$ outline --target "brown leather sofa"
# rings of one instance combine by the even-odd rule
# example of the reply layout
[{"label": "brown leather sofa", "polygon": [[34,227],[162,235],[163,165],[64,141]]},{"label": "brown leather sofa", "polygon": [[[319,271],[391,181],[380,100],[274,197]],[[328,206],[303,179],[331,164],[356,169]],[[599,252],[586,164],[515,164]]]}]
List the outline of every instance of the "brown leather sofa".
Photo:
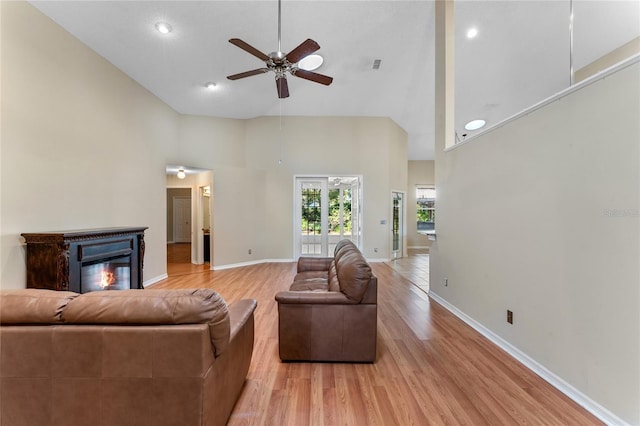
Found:
[{"label": "brown leather sofa", "polygon": [[298,260],[296,276],[288,291],[277,293],[275,297],[278,304],[279,322],[279,353],[281,360],[286,361],[375,362],[376,356],[377,321],[377,279],[373,274],[370,267],[356,246],[350,240],[341,240],[336,246],[333,258],[322,258],[302,257]]},{"label": "brown leather sofa", "polygon": [[0,293],[0,418],[1,426],[52,425],[155,425],[225,425],[243,386],[252,356],[254,336],[254,300],[241,300],[228,306],[219,294],[210,289],[99,291],[80,295],[72,292],[32,289],[4,291]]}]

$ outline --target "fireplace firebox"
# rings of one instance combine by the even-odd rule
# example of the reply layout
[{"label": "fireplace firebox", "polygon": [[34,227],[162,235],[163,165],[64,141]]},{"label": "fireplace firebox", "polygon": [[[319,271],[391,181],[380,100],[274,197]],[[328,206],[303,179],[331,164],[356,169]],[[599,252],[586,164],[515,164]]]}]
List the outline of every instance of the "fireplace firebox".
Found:
[{"label": "fireplace firebox", "polygon": [[139,289],[143,288],[144,232],[148,227],[128,227],[40,233],[23,233],[27,247],[27,288],[37,288],[74,291],[80,293],[104,290]]}]

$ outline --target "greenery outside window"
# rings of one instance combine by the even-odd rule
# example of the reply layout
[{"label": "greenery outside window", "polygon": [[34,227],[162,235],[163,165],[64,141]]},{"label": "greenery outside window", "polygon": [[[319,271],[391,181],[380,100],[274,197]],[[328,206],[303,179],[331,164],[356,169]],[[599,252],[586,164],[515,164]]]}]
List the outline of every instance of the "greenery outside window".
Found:
[{"label": "greenery outside window", "polygon": [[417,231],[433,231],[435,228],[435,188],[431,186],[418,186],[416,189],[417,211]]}]

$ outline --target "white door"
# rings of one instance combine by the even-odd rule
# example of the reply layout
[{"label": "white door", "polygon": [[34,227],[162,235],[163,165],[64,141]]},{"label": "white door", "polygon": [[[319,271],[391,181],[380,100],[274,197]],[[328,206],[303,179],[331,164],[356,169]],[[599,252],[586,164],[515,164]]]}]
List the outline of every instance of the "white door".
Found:
[{"label": "white door", "polygon": [[173,202],[174,232],[174,242],[178,243],[191,242],[191,197],[174,197]]},{"label": "white door", "polygon": [[327,217],[328,213],[327,204],[327,182],[326,178],[311,178],[309,179],[298,179],[296,183],[296,203],[297,207],[296,222],[296,236],[298,240],[296,250],[300,256],[319,256],[326,257],[328,252],[327,229]]},{"label": "white door", "polygon": [[309,256],[331,257],[337,242],[343,239],[349,239],[359,246],[360,234],[360,217],[361,213],[359,198],[359,177],[315,177],[311,178],[296,178],[295,184],[294,245],[294,257]]}]

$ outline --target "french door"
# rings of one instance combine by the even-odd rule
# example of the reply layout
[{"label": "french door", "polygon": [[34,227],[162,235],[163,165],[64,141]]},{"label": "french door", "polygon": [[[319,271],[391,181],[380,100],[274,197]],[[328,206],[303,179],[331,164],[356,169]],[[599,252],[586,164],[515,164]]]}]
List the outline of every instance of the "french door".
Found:
[{"label": "french door", "polygon": [[349,239],[359,246],[360,236],[361,211],[360,204],[360,177],[339,177],[327,176],[325,177],[295,177],[294,252],[295,259],[301,256],[314,256],[323,257],[332,256],[336,243],[342,239]]},{"label": "french door", "polygon": [[404,193],[400,192],[392,192],[392,247],[393,259],[398,258],[403,256],[404,249],[403,247],[404,225]]}]

